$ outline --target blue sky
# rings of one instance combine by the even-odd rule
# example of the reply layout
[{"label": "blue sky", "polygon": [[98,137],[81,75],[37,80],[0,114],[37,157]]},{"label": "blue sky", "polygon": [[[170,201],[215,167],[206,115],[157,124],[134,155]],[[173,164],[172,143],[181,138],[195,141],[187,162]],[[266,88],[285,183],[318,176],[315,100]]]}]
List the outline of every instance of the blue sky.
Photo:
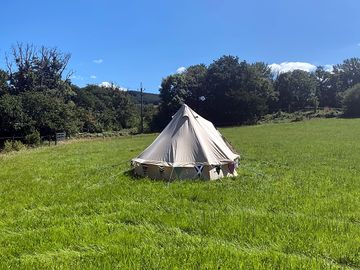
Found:
[{"label": "blue sky", "polygon": [[55,47],[72,55],[69,68],[75,72],[72,82],[80,86],[110,81],[127,88],[138,88],[141,81],[149,92],[157,92],[162,78],[176,72],[178,68],[200,63],[210,64],[214,60],[225,54],[237,55],[241,59],[249,62],[263,61],[278,69],[298,67],[310,70],[315,65],[329,65],[339,63],[346,58],[360,56],[360,0],[289,0],[267,1],[206,0],[129,1],[101,0],[45,1],[5,0],[1,3],[0,30],[0,68],[5,68],[4,56],[16,42],[31,43],[37,46]]}]

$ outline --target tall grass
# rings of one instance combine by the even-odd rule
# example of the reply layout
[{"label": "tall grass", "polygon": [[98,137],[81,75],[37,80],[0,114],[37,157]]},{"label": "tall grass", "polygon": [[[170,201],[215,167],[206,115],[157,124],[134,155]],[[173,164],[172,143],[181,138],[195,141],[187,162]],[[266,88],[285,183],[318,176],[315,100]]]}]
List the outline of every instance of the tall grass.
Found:
[{"label": "tall grass", "polygon": [[228,138],[242,156],[238,177],[211,182],[199,181],[177,181],[170,183],[145,179],[134,179],[128,174],[129,160],[143,150],[156,136],[150,135],[76,142],[49,148],[40,148],[0,156],[0,268],[22,269],[220,269],[327,269],[360,268],[360,120],[327,119],[285,124],[278,124],[222,129],[222,133]]}]

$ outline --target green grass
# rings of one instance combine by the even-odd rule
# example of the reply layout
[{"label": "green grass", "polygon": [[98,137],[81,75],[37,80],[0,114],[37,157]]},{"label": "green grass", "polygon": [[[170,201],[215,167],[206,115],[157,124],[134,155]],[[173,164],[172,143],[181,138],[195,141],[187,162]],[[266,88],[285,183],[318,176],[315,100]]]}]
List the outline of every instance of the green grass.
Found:
[{"label": "green grass", "polygon": [[156,136],[150,135],[78,142],[0,155],[0,269],[226,269],[327,269],[360,268],[360,120],[328,119],[284,124],[277,124],[223,129],[222,132],[242,154],[238,177],[209,182],[201,181],[178,181],[170,183],[145,179],[132,179],[126,172],[129,167],[128,160],[140,153]]}]

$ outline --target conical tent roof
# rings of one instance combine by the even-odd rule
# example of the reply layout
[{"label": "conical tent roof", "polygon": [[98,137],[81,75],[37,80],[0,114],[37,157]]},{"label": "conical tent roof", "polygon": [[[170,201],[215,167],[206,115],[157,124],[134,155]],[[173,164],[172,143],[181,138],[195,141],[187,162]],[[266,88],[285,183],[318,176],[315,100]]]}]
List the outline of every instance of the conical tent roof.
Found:
[{"label": "conical tent roof", "polygon": [[220,165],[232,162],[240,156],[233,152],[224,140],[222,136],[212,123],[194,112],[191,108],[184,104],[173,117],[170,122],[149,147],[144,150],[139,156],[133,159],[133,161],[145,164],[151,164],[164,166],[181,167],[190,167],[196,164],[209,165]]}]

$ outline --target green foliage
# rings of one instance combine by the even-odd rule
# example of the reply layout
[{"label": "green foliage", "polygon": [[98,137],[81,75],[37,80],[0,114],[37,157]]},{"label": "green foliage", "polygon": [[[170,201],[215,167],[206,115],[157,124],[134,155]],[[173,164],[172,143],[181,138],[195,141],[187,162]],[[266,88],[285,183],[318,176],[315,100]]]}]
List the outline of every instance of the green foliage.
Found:
[{"label": "green foliage", "polygon": [[218,125],[230,125],[239,124],[256,121],[259,116],[267,112],[267,100],[263,98],[263,95],[267,90],[259,88],[252,83],[256,81],[252,79],[255,75],[256,68],[251,68],[251,66],[244,61],[240,63],[238,57],[228,56],[224,56],[210,64],[208,71],[208,87],[211,94],[208,98],[208,117]]},{"label": "green foliage", "polygon": [[345,90],[360,81],[360,59],[356,58],[347,59],[341,64],[335,65],[333,71],[326,71],[321,65],[313,73],[299,70],[273,75],[267,65],[261,62],[250,64],[244,61],[240,62],[237,56],[224,56],[214,61],[210,66],[200,65],[190,66],[184,73],[171,75],[163,79],[160,91],[161,102],[158,115],[154,118],[153,125],[155,129],[162,129],[182,103],[187,103],[199,113],[209,119],[217,125],[232,125],[248,123],[253,123],[266,114],[275,112],[279,110],[291,112],[311,108],[316,112],[319,106],[337,108],[341,107]]},{"label": "green foliage", "polygon": [[316,94],[318,98],[319,102],[319,106],[324,107],[340,107],[341,102],[337,93],[337,89],[336,76],[330,72],[326,71],[323,67],[319,66],[315,71],[316,83]]},{"label": "green foliage", "polygon": [[208,66],[202,65],[190,66],[184,73],[171,75],[163,79],[160,91],[161,102],[159,110],[159,115],[154,119],[160,129],[166,124],[182,103],[186,103],[196,111],[218,125],[230,125],[255,122],[262,115],[268,112],[273,104],[278,99],[273,87],[270,69],[266,64],[262,63],[249,64],[244,61],[240,62],[238,58],[233,56],[223,56]]},{"label": "green foliage", "polygon": [[15,151],[19,151],[24,149],[27,147],[20,141],[17,140],[13,141],[13,142],[12,146]]},{"label": "green foliage", "polygon": [[344,113],[346,116],[353,117],[360,117],[360,83],[354,86],[346,91],[344,97],[343,105],[344,109]]},{"label": "green foliage", "polygon": [[36,131],[43,135],[52,135],[57,131],[65,131],[70,135],[79,131],[80,124],[76,116],[76,106],[70,99],[74,93],[67,78],[63,78],[66,67],[70,57],[68,54],[63,54],[56,49],[48,49],[43,47],[39,50],[30,45],[26,45],[18,44],[13,50],[13,59],[8,62],[9,66],[15,65],[15,69],[11,69],[5,78],[0,72],[0,88],[4,83],[4,77],[7,91],[0,91],[5,93],[0,98],[0,118],[2,135],[16,136],[25,136]]},{"label": "green foliage", "polygon": [[12,64],[15,64],[16,69],[11,71],[9,75],[10,81],[10,88],[12,93],[17,94],[33,90],[50,92],[53,96],[67,98],[73,94],[70,85],[68,78],[70,76],[63,78],[65,70],[70,59],[70,54],[63,54],[55,48],[53,49],[42,47],[38,49],[31,45],[16,44],[18,45],[13,47],[12,55],[13,59]]},{"label": "green foliage", "polygon": [[119,130],[136,126],[138,122],[138,114],[135,106],[128,93],[115,87],[111,88],[107,87],[100,87],[96,85],[89,85],[83,88],[73,87],[76,94],[73,98],[74,103],[78,106],[78,115],[83,125],[81,131],[86,132],[100,132],[112,130]]},{"label": "green foliage", "polygon": [[0,127],[2,136],[29,136],[27,142],[37,144],[36,138],[39,131],[39,136],[48,136],[60,131],[64,131],[71,136],[79,132],[99,132],[124,129],[137,127],[139,120],[139,115],[129,95],[115,87],[107,88],[91,85],[82,89],[70,84],[69,77],[64,75],[70,56],[62,53],[55,49],[42,48],[38,51],[34,46],[18,44],[13,50],[13,60],[8,64],[16,67],[7,73],[0,70]]},{"label": "green foliage", "polygon": [[9,87],[7,82],[9,78],[8,73],[3,70],[0,69],[0,96],[9,92]]},{"label": "green foliage", "polygon": [[10,140],[6,140],[4,144],[3,150],[2,151],[6,153],[13,151],[13,142]]},{"label": "green foliage", "polygon": [[318,110],[315,113],[314,110],[309,110],[297,111],[293,113],[289,113],[281,111],[263,116],[258,122],[258,124],[271,123],[283,123],[294,122],[316,118],[333,118],[342,116],[343,113],[342,110],[335,109],[329,108],[326,108]]},{"label": "green foliage", "polygon": [[53,97],[49,94],[36,91],[29,91],[20,95],[22,96],[24,111],[32,120],[34,124],[33,126],[35,130],[38,130],[41,134],[46,135],[53,134],[60,131],[64,131],[70,135],[75,134],[79,129],[79,124],[76,117],[76,110],[75,105],[72,101],[64,102],[61,98],[57,98]]},{"label": "green foliage", "polygon": [[29,145],[33,146],[37,146],[40,145],[41,141],[40,133],[37,131],[34,132],[25,136],[25,142]]},{"label": "green foliage", "polygon": [[1,136],[8,136],[21,135],[27,132],[32,124],[32,121],[24,111],[21,96],[15,96],[6,94],[1,96],[0,97],[0,126]]},{"label": "green foliage", "polygon": [[[332,73],[319,66],[314,73],[297,70],[273,76],[268,65],[262,62],[250,63],[240,61],[238,57],[229,55],[221,57],[208,66],[201,64],[190,66],[183,73],[169,75],[162,80],[160,95],[144,93],[144,131],[162,130],[182,103],[186,103],[200,114],[218,126],[255,123],[265,115],[274,113],[280,110],[293,112],[307,108],[313,108],[315,114],[320,107],[341,107],[345,94],[345,90],[360,82],[360,58],[345,59],[342,64],[335,65]],[[13,49],[11,58],[7,59],[9,71],[0,70],[0,128],[2,136],[18,136],[23,138],[27,135],[37,131],[43,136],[54,135],[55,132],[64,131],[70,136],[80,133],[99,133],[132,129],[136,128],[140,131],[140,93],[135,91],[124,92],[113,84],[110,88],[91,85],[81,88],[71,84],[69,74],[64,74],[71,56],[57,50],[43,47],[38,49],[30,45],[17,44]]]},{"label": "green foliage", "polygon": [[[156,128],[153,128],[152,123],[153,125],[153,121],[158,114],[159,110],[158,111],[158,106],[155,106],[151,104],[147,104],[149,105],[144,105],[143,112],[143,116],[144,132],[149,132],[153,130],[156,130]],[[140,107],[139,109],[139,116],[140,114]],[[139,125],[138,130],[140,130],[140,127]],[[138,124],[140,125],[140,123]]]},{"label": "green foliage", "polygon": [[[158,94],[144,92],[143,95],[143,104],[148,105],[159,105],[160,101],[160,98]],[[135,104],[141,104],[141,95],[140,91],[138,91],[128,90],[127,93],[131,96],[132,100]]]},{"label": "green foliage", "polygon": [[336,87],[338,88],[338,91],[342,92],[350,88],[359,83],[360,83],[360,58],[351,58],[343,61],[343,63],[334,66],[334,76],[336,77],[337,81]]},{"label": "green foliage", "polygon": [[4,144],[3,151],[4,152],[6,153],[14,151],[19,151],[25,149],[26,147],[21,141],[15,140],[6,140]]},{"label": "green foliage", "polygon": [[301,109],[305,108],[307,106],[313,106],[317,104],[316,93],[316,79],[314,75],[302,70],[296,70],[294,71],[280,74],[276,79],[275,83],[275,87],[279,94],[279,108],[283,110],[287,110],[291,112]]},{"label": "green foliage", "polygon": [[133,180],[127,171],[130,167],[128,161],[146,148],[155,138],[156,134],[75,142],[51,148],[24,151],[15,155],[0,155],[0,204],[1,222],[0,245],[1,255],[0,268],[15,269],[239,269],[360,269],[359,243],[360,239],[360,189],[359,174],[360,152],[358,138],[360,131],[360,119],[318,119],[302,122],[221,129],[224,135],[241,154],[241,165],[238,170],[239,176],[218,181],[177,181],[170,183],[145,179]]}]

